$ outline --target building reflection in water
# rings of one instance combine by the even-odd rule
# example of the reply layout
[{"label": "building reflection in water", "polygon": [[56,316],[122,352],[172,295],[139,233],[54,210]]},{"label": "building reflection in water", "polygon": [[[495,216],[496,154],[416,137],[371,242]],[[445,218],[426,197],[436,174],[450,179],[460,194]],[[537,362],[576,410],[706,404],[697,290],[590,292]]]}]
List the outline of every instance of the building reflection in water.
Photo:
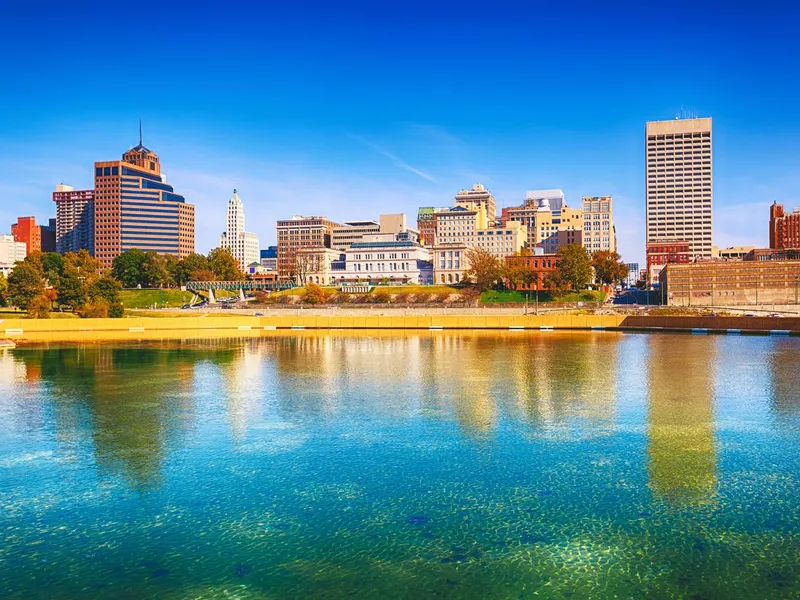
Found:
[{"label": "building reflection in water", "polygon": [[202,343],[195,341],[185,349],[178,343],[152,344],[124,347],[84,346],[17,351],[16,355],[24,362],[27,373],[39,373],[42,384],[48,386],[50,407],[58,438],[63,445],[77,445],[91,439],[95,460],[100,472],[123,476],[134,489],[145,489],[160,486],[165,454],[177,441],[190,423],[193,409],[192,388],[195,364],[200,360],[228,361],[230,349],[204,348]]},{"label": "building reflection in water", "polygon": [[795,339],[782,339],[776,342],[776,346],[770,354],[770,371],[771,377],[770,394],[771,408],[776,418],[782,426],[782,430],[788,433],[792,433],[796,436],[800,435],[800,353]]},{"label": "building reflection in water", "polygon": [[648,446],[650,487],[657,495],[675,505],[696,505],[713,501],[717,482],[714,419],[715,374],[714,369],[718,339],[714,336],[686,336],[678,347],[674,335],[649,335],[649,355],[647,375],[648,401]]}]

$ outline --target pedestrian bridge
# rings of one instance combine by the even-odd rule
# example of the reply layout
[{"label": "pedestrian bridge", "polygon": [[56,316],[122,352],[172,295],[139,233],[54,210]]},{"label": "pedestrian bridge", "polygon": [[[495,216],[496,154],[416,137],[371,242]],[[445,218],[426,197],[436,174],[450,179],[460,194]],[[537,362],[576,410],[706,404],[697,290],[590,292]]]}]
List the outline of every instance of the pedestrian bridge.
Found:
[{"label": "pedestrian bridge", "polygon": [[265,291],[270,292],[294,288],[295,284],[292,282],[283,281],[279,282],[273,281],[266,282],[260,281],[251,281],[244,280],[240,281],[191,281],[186,283],[186,290],[194,292],[198,296],[204,296],[210,305],[217,303],[215,292],[221,290],[238,292],[239,296],[239,301],[245,301],[245,292]]}]

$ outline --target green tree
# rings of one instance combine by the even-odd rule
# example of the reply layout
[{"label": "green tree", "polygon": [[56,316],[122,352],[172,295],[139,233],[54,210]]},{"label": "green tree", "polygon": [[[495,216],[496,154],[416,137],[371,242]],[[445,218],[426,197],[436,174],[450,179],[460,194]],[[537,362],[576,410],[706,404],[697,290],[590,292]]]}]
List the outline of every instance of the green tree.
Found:
[{"label": "green tree", "polygon": [[175,255],[167,254],[164,258],[165,265],[168,276],[169,286],[182,285],[178,280],[179,274],[179,269],[180,261]]},{"label": "green tree", "polygon": [[209,261],[207,257],[201,254],[194,253],[187,256],[179,261],[177,266],[175,279],[178,285],[184,285],[189,281],[195,280],[194,273],[201,271],[210,271]]},{"label": "green tree", "polygon": [[108,313],[109,318],[122,318],[124,315],[124,308],[121,302],[117,302],[112,304],[111,304],[109,308]]},{"label": "green tree", "polygon": [[103,298],[111,305],[119,302],[120,294],[122,287],[121,283],[109,275],[105,275],[96,280],[88,290],[88,298],[93,301],[99,298]]},{"label": "green tree", "polygon": [[[563,284],[568,284],[573,290],[578,291],[585,289],[592,277],[592,268],[590,255],[583,246],[576,244],[569,244],[559,248],[557,252],[557,279]],[[551,277],[554,282],[556,278]]]},{"label": "green tree", "polygon": [[52,252],[41,253],[42,272],[43,276],[47,285],[56,288],[64,268],[64,257],[58,253]]},{"label": "green tree", "polygon": [[95,300],[87,302],[80,307],[77,312],[81,318],[108,318],[109,316],[110,305],[104,298],[99,298]]},{"label": "green tree", "polygon": [[223,281],[239,281],[244,279],[244,273],[240,270],[237,262],[228,248],[215,248],[208,254],[209,267],[214,273],[217,279]]},{"label": "green tree", "polygon": [[169,287],[171,278],[165,256],[159,254],[154,251],[148,251],[145,255],[145,260],[143,266],[144,279],[147,285],[151,287]]},{"label": "green tree", "polygon": [[503,266],[499,259],[485,249],[478,247],[468,249],[467,258],[469,265],[466,275],[471,279],[479,291],[483,292],[493,287],[503,276]]},{"label": "green tree", "polygon": [[82,275],[80,270],[72,264],[66,264],[59,280],[57,289],[58,295],[58,301],[60,305],[76,310],[86,302],[88,298],[88,290],[90,286],[86,281],[86,277]]},{"label": "green tree", "polygon": [[605,251],[597,251],[592,256],[592,266],[594,267],[596,278],[604,284],[612,284],[623,280],[628,276],[629,268],[622,261],[620,256],[617,252]]},{"label": "green tree", "polygon": [[11,303],[21,309],[26,310],[32,299],[43,294],[45,288],[41,273],[33,264],[24,261],[17,264],[9,275],[7,284],[8,286],[8,295]]},{"label": "green tree", "polygon": [[111,274],[117,280],[126,288],[134,288],[140,285],[145,286],[147,283],[144,267],[146,259],[145,253],[141,249],[134,248],[121,253],[115,258],[112,264]]},{"label": "green tree", "polygon": [[7,279],[4,274],[0,271],[0,306],[6,306],[8,301],[8,283]]},{"label": "green tree", "polygon": [[29,302],[27,306],[28,318],[37,319],[46,319],[50,317],[51,305],[51,301],[49,297],[43,293],[33,297]]}]

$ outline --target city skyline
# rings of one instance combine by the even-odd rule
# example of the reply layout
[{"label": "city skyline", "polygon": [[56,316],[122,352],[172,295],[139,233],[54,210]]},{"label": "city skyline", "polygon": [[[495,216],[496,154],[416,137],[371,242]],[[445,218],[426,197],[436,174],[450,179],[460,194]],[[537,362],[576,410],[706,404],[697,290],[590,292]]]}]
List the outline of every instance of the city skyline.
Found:
[{"label": "city skyline", "polygon": [[[248,197],[248,214],[264,247],[276,244],[274,223],[295,213],[323,215],[334,221],[373,219],[380,213],[416,214],[418,207],[448,205],[457,191],[482,182],[497,200],[497,209],[521,204],[528,189],[562,188],[570,207],[579,207],[582,196],[613,196],[619,251],[626,260],[644,263],[645,211],[644,127],[647,121],[670,119],[685,112],[714,118],[714,244],[767,246],[768,206],[776,200],[790,210],[800,205],[795,165],[800,152],[796,86],[783,76],[797,59],[797,49],[788,44],[788,22],[714,12],[715,28],[698,38],[692,35],[694,21],[712,17],[709,7],[693,12],[693,19],[662,15],[650,7],[589,9],[578,18],[562,7],[500,7],[488,16],[468,3],[455,12],[428,6],[421,21],[389,10],[358,11],[351,5],[310,11],[281,6],[271,17],[276,32],[267,39],[258,35],[252,22],[198,12],[191,24],[215,23],[202,43],[216,53],[208,66],[192,40],[181,49],[158,36],[169,22],[182,23],[180,6],[166,7],[164,18],[145,34],[157,65],[131,64],[123,72],[107,68],[121,38],[140,36],[135,24],[122,20],[112,36],[100,23],[122,7],[109,7],[102,17],[84,7],[59,8],[37,22],[37,28],[8,28],[9,41],[33,49],[1,70],[19,91],[0,99],[0,105],[13,117],[0,128],[0,147],[9,159],[0,166],[0,196],[0,218],[9,223],[26,214],[45,224],[52,213],[52,190],[61,182],[82,190],[92,187],[91,163],[134,142],[139,118],[143,119],[147,146],[159,149],[169,181],[197,208],[197,250],[204,253],[215,246],[232,187]],[[143,101],[127,87],[137,72],[170,84],[170,92]],[[554,31],[545,50],[508,28],[514,22],[539,24]],[[77,36],[91,35],[94,43],[63,54],[58,32],[67,29]],[[470,28],[479,27],[485,42],[475,46],[458,43]],[[10,7],[9,22],[33,18],[26,6]],[[736,31],[746,26],[754,43],[743,53]],[[641,21],[658,16],[664,29],[642,31]],[[598,19],[611,42],[595,44]],[[673,59],[677,50],[703,59],[689,63]],[[63,82],[63,93],[52,94],[53,81]],[[97,78],[102,78],[102,93],[95,93]]]}]

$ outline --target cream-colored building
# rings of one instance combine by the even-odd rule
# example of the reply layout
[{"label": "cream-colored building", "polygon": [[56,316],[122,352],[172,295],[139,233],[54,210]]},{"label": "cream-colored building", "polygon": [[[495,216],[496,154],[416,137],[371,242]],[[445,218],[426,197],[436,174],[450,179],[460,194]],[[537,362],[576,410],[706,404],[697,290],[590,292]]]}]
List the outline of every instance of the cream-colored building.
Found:
[{"label": "cream-colored building", "polygon": [[353,243],[361,242],[365,236],[381,233],[392,234],[398,234],[405,231],[416,231],[408,229],[407,217],[405,213],[385,214],[379,215],[379,221],[350,221],[333,227],[331,238],[331,247],[337,250],[344,251],[351,247]]},{"label": "cream-colored building", "polygon": [[712,246],[712,258],[715,258],[725,260],[741,260],[751,251],[756,248],[753,246],[735,246],[721,249],[717,246]]},{"label": "cream-colored building", "polygon": [[459,283],[464,280],[466,271],[469,269],[468,254],[471,247],[462,242],[452,242],[448,243],[438,244],[432,248],[433,272],[433,279],[435,284],[448,284]]},{"label": "cream-colored building", "polygon": [[646,130],[646,243],[667,239],[688,240],[692,259],[712,258],[712,225],[713,189],[712,162],[712,118],[706,118],[647,122]]},{"label": "cream-colored building", "polygon": [[514,221],[508,221],[505,227],[496,227],[478,230],[476,233],[476,241],[475,246],[486,250],[497,258],[502,259],[520,252],[525,246],[527,238],[527,230],[521,223]]},{"label": "cream-colored building", "polygon": [[327,285],[333,280],[333,263],[341,259],[342,253],[339,251],[323,247],[311,247],[309,248],[301,248],[297,250],[295,255],[296,265],[294,274],[296,283],[301,286],[307,283],[315,283],[321,285]]},{"label": "cream-colored building", "polygon": [[468,207],[471,205],[478,204],[483,206],[485,210],[487,218],[490,224],[493,224],[496,219],[496,202],[494,196],[480,183],[474,185],[470,190],[461,190],[455,197],[455,206],[464,206]]},{"label": "cream-colored building", "polygon": [[484,230],[488,228],[486,208],[484,204],[463,202],[449,209],[437,213],[436,226],[436,237],[437,245],[443,244],[464,243],[471,247],[477,244],[477,230]]},{"label": "cream-colored building", "polygon": [[591,253],[599,251],[607,251],[616,252],[616,235],[613,217],[613,201],[611,196],[604,196],[600,197],[582,197],[583,223],[583,246]]},{"label": "cream-colored building", "polygon": [[[560,209],[554,211],[549,204],[550,200],[546,197],[527,199],[521,206],[503,208],[501,222],[505,224],[514,221],[521,223],[526,228],[526,247],[532,251],[536,248],[540,248],[547,254],[555,253],[560,246],[570,244],[581,244],[583,239],[583,213],[582,209],[571,208],[562,203]],[[560,190],[549,190],[554,193]]]},{"label": "cream-colored building", "polygon": [[13,269],[16,263],[24,260],[27,255],[27,248],[25,242],[15,242],[13,235],[0,235],[0,272],[7,277]]}]

